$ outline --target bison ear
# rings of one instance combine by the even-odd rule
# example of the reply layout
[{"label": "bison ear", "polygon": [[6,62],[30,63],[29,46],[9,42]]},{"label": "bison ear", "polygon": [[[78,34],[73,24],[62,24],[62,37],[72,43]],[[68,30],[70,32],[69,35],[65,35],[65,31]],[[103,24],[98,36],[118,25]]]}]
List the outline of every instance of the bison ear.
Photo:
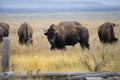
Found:
[{"label": "bison ear", "polygon": [[46,35],[48,34],[46,30],[44,29],[43,29],[45,33],[43,34]]}]

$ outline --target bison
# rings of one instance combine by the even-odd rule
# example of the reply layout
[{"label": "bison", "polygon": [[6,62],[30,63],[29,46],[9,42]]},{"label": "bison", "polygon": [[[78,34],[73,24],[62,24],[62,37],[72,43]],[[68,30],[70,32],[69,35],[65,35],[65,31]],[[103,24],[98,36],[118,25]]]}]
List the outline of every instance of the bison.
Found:
[{"label": "bison", "polygon": [[105,43],[111,43],[119,41],[117,40],[119,39],[115,37],[115,35],[113,27],[115,27],[115,24],[113,23],[107,22],[103,24],[98,28],[98,36],[100,40],[100,42]]},{"label": "bison", "polygon": [[33,29],[32,28],[28,23],[24,22],[20,27],[18,30],[19,42],[21,44],[27,44],[25,45],[33,44],[32,36],[33,34]]},{"label": "bison", "polygon": [[3,34],[4,32],[2,27],[0,25],[0,44],[3,40]]},{"label": "bison", "polygon": [[[51,46],[51,50],[54,50],[55,48],[60,49],[66,49],[65,45],[66,47],[66,45],[70,45],[74,46],[77,42],[78,43],[80,44],[82,49],[85,49],[85,46],[88,50],[90,47],[90,46],[88,42],[89,40],[89,36],[88,29],[85,27],[80,26],[82,25],[76,25],[69,23],[71,22],[67,22],[67,23],[63,24],[56,25],[52,24],[49,28],[50,29],[45,30],[45,33],[43,33],[47,36],[49,43],[50,41]],[[71,24],[72,25],[66,25],[64,24],[68,24],[68,23]]]},{"label": "bison", "polygon": [[0,26],[3,30],[3,35],[4,37],[8,37],[9,35],[9,25],[5,23],[0,22]]}]

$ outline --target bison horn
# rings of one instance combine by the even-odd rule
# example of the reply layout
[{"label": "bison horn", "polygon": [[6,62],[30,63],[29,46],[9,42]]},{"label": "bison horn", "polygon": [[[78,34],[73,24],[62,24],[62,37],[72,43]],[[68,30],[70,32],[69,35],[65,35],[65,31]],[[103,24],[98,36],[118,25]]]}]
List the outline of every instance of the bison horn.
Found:
[{"label": "bison horn", "polygon": [[47,29],[46,31],[43,27],[44,32],[45,31],[44,35],[47,35],[48,34]]},{"label": "bison horn", "polygon": [[46,33],[47,33],[47,29],[46,31],[43,27],[43,29],[45,32]]},{"label": "bison horn", "polygon": [[58,31],[55,31],[55,34],[58,34]]}]

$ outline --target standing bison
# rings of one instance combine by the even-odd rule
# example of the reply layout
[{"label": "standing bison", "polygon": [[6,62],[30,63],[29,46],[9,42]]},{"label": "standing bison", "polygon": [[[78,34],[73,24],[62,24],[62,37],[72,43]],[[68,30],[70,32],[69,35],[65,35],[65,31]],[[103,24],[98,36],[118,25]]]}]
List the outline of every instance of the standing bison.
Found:
[{"label": "standing bison", "polygon": [[50,41],[51,46],[51,50],[56,49],[54,48],[61,49],[66,49],[65,47],[66,45],[70,45],[74,46],[77,42],[78,43],[80,44],[82,49],[84,49],[86,47],[88,50],[90,47],[88,42],[89,40],[89,36],[88,29],[84,27],[83,27],[80,25],[75,25],[75,24],[74,22],[70,23],[72,22],[64,22],[64,23],[57,25],[52,24],[49,28],[50,29],[45,30],[45,33],[43,33],[47,36],[49,43]]},{"label": "standing bison", "polygon": [[24,44],[28,45],[33,43],[32,37],[33,31],[32,27],[27,23],[23,23],[18,30],[19,42],[20,44]]},{"label": "standing bison", "polygon": [[3,30],[3,35],[4,37],[8,37],[9,35],[9,25],[5,23],[0,22],[0,26]]},{"label": "standing bison", "polygon": [[115,35],[113,27],[115,27],[115,24],[113,23],[107,22],[103,24],[98,28],[98,34],[99,38],[102,43],[111,43],[119,41],[117,40],[119,39],[115,37]]}]

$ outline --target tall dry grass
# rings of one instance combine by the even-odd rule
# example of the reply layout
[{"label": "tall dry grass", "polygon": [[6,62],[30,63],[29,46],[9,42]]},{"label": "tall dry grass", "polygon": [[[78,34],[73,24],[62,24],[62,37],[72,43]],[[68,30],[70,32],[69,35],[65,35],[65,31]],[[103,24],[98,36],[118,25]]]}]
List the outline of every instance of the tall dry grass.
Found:
[{"label": "tall dry grass", "polygon": [[[5,14],[11,18],[9,19],[6,18],[5,20],[2,20],[10,25],[10,41],[11,39],[10,47],[10,69],[16,71],[14,72],[19,73],[31,71],[36,72],[39,68],[41,71],[42,72],[72,72],[77,71],[75,72],[94,71],[120,71],[120,57],[119,59],[120,53],[120,41],[111,45],[111,44],[105,44],[100,43],[97,33],[98,27],[105,22],[108,21],[115,22],[113,23],[119,24],[120,20],[109,20],[113,18],[100,20],[95,18],[97,20],[89,20],[91,19],[85,20],[84,19],[82,20],[80,19],[75,16],[75,20],[74,17],[74,15],[71,15],[71,17],[68,16],[71,14],[65,15],[63,15],[67,18],[62,18],[56,19],[56,17],[60,17],[58,15],[50,14],[47,15],[41,14],[48,17],[44,18],[46,19],[42,19],[35,17],[38,19],[31,19],[35,16],[31,17],[30,17],[25,14],[21,15],[13,14]],[[57,24],[61,21],[65,20],[69,20],[69,17],[71,21],[72,19],[80,22],[89,29],[90,38],[89,41],[91,50],[82,50],[79,44],[77,44],[73,47],[71,46],[67,46],[67,50],[65,51],[58,50],[52,51],[50,51],[50,45],[45,35],[44,34],[43,28],[47,29],[52,23]],[[20,26],[23,22],[28,22],[32,27],[34,32],[33,35],[33,46],[27,46],[18,44],[18,38],[17,31]],[[120,38],[120,24],[119,26],[114,28],[116,37]],[[2,48],[3,44],[0,44],[0,52],[2,52]],[[54,16],[55,19],[48,19],[52,16]],[[0,55],[0,63],[1,65],[1,60],[2,58],[0,53]],[[78,16],[79,16],[78,12],[77,15]],[[0,66],[0,70],[1,72],[1,68]],[[1,18],[0,21],[2,21]],[[40,15],[39,13],[38,16]]]}]

